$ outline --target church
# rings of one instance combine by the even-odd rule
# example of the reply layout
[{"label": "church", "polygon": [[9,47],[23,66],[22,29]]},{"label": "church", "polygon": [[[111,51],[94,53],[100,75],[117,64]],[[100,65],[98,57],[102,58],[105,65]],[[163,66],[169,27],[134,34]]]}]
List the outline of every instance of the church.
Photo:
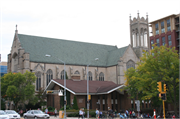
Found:
[{"label": "church", "polygon": [[[18,33],[17,26],[16,28],[14,37],[13,42],[10,53],[8,55],[8,72],[19,72],[23,73],[27,70],[35,73],[37,79],[35,83],[35,90],[37,91],[41,88],[45,90],[47,89],[49,90],[65,88],[63,83],[64,75],[65,74],[67,78],[67,90],[71,92],[72,98],[76,95],[79,103],[78,104],[79,107],[86,107],[87,94],[83,93],[87,88],[83,88],[78,94],[75,86],[71,90],[72,84],[79,86],[86,85],[87,79],[89,80],[90,86],[90,90],[95,97],[94,98],[93,104],[97,102],[101,103],[100,110],[106,110],[108,106],[114,109],[118,108],[118,110],[135,107],[134,100],[129,99],[126,91],[119,91],[120,88],[122,88],[125,82],[124,73],[128,68],[133,67],[135,68],[140,60],[139,58],[142,56],[143,50],[149,51],[149,43],[148,16],[140,18],[138,13],[136,18],[131,19],[130,15],[130,44],[121,48],[117,48],[117,46],[81,42],[59,39],[28,35]],[[55,104],[60,101],[60,97],[53,95],[48,95],[44,92],[43,95],[47,96],[47,106],[53,106],[58,109],[60,109],[60,106]],[[109,89],[98,92],[97,90],[102,89],[103,86]],[[90,106],[90,109],[95,109],[97,104]],[[123,100],[126,101],[127,105],[123,105]],[[98,89],[93,92],[93,86]],[[107,97],[107,101],[103,101],[104,97]],[[112,87],[108,88],[108,83]],[[78,80],[82,83],[77,84]],[[122,99],[121,103],[117,102]],[[73,102],[73,98],[71,99],[71,103]]]}]

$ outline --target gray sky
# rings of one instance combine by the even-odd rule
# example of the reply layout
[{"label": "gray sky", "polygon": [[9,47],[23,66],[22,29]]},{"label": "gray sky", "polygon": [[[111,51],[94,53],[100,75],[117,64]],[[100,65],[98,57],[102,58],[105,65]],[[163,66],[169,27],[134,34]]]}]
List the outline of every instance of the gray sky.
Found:
[{"label": "gray sky", "polygon": [[141,17],[146,17],[146,13],[148,13],[149,21],[150,22],[172,14],[176,14],[180,13],[180,0],[116,0],[47,0],[15,0],[11,1],[7,0],[0,0],[0,47],[1,61],[7,61],[7,55],[10,53],[15,31],[16,23],[18,26],[18,33],[23,34],[39,36],[77,41],[109,45],[117,46],[119,48],[130,44],[129,21],[130,13],[132,18],[137,17],[137,11],[139,11]]}]

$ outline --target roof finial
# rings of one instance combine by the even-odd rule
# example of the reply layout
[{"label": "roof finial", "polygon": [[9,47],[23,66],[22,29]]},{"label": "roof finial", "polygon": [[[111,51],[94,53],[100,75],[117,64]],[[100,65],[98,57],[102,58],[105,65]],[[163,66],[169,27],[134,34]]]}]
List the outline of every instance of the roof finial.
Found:
[{"label": "roof finial", "polygon": [[146,18],[148,18],[148,12],[146,12]]},{"label": "roof finial", "polygon": [[17,23],[16,25],[16,31],[17,29]]},{"label": "roof finial", "polygon": [[139,10],[137,11],[138,13],[137,14],[138,16],[136,17],[139,17]]}]

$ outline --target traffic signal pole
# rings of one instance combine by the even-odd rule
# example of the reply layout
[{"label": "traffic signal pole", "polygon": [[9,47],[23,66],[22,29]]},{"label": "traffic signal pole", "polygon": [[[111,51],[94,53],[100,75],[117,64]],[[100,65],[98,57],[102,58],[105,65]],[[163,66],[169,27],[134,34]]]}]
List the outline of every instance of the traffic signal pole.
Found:
[{"label": "traffic signal pole", "polygon": [[164,119],[165,119],[165,108],[164,99],[163,101],[163,109]]},{"label": "traffic signal pole", "polygon": [[160,96],[163,102],[163,111],[164,119],[165,119],[165,106],[164,102],[166,99],[166,92],[167,88],[166,90],[166,84],[164,84],[164,91],[162,91],[162,82],[157,82],[157,85],[158,89],[157,89],[159,92],[159,98]]}]

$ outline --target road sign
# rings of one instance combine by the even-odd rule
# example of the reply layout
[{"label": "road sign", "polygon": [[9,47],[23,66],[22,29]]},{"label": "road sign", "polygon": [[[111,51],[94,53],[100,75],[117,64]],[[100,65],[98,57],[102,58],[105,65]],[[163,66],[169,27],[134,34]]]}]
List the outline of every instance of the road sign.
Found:
[{"label": "road sign", "polygon": [[59,92],[59,90],[46,90],[46,94],[58,94]]}]

